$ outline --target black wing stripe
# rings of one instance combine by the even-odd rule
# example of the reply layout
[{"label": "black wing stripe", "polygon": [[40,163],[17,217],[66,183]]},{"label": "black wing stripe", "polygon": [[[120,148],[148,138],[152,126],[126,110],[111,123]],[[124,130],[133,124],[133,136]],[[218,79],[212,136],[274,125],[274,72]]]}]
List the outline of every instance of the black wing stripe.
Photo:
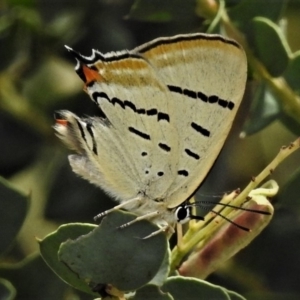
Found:
[{"label": "black wing stripe", "polygon": [[138,130],[133,127],[128,127],[128,130],[132,133],[142,138],[147,140],[151,140],[151,139],[150,135],[147,134]]},{"label": "black wing stripe", "polygon": [[210,136],[210,131],[203,127],[193,122],[192,121],[191,126],[192,128],[202,135],[208,137]]},{"label": "black wing stripe", "polygon": [[185,149],[186,154],[196,160],[199,160],[200,158],[200,156],[196,153],[192,151],[189,149]]},{"label": "black wing stripe", "polygon": [[217,104],[221,107],[223,108],[227,108],[231,111],[234,107],[234,103],[233,102],[222,99],[215,95],[211,95],[209,96],[200,91],[194,91],[187,89],[183,89],[177,86],[169,85],[167,85],[169,91],[183,95],[193,99],[199,99],[204,102],[212,104]]}]

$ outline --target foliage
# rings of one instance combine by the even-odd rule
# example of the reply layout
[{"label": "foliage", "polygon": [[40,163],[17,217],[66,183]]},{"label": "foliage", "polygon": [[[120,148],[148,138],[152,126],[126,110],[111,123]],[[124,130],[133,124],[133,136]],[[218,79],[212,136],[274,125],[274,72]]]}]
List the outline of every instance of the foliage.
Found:
[{"label": "foliage", "polygon": [[[0,264],[0,299],[92,299],[100,295],[104,299],[110,299],[108,295],[114,295],[115,299],[221,299],[298,299],[300,292],[297,276],[300,266],[297,250],[300,246],[299,229],[299,152],[295,154],[271,175],[282,189],[276,197],[278,186],[272,181],[258,188],[271,170],[300,145],[282,150],[275,160],[248,185],[238,200],[240,205],[250,193],[253,199],[247,205],[252,208],[262,207],[269,212],[274,211],[265,198],[273,196],[275,205],[274,218],[267,228],[248,248],[229,260],[237,252],[252,240],[272,220],[266,216],[259,218],[232,211],[221,211],[233,221],[251,227],[252,232],[245,238],[245,232],[209,214],[204,222],[192,223],[181,244],[176,247],[173,237],[170,242],[172,254],[164,234],[143,240],[155,225],[145,221],[134,224],[124,230],[116,230],[118,226],[133,218],[131,214],[120,212],[113,213],[104,219],[99,227],[89,223],[94,215],[115,205],[104,193],[73,174],[67,162],[67,152],[54,135],[51,127],[53,112],[57,109],[68,109],[80,115],[98,113],[81,90],[82,84],[73,70],[74,62],[62,45],[66,44],[88,56],[94,47],[103,52],[131,48],[157,37],[193,32],[221,33],[238,41],[246,50],[249,66],[249,79],[245,97],[227,144],[212,171],[196,197],[202,200],[205,193],[214,194],[244,186],[254,174],[258,174],[272,159],[283,144],[288,144],[300,131],[300,66],[298,36],[300,1],[270,0],[192,0],[170,0],[58,1],[8,0],[1,5],[0,25],[1,53],[0,69],[0,138],[1,142],[0,171],[3,178],[0,182],[0,249],[2,256]],[[237,139],[238,133],[245,139]],[[225,197],[221,201],[233,201]]]}]

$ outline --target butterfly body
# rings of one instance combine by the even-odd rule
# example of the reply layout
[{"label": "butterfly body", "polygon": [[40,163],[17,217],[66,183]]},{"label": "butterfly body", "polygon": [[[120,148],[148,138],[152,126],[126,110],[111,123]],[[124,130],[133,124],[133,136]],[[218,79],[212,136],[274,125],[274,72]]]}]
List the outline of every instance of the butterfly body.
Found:
[{"label": "butterfly body", "polygon": [[177,221],[173,211],[177,206],[191,198],[208,172],[218,155],[224,143],[243,95],[247,73],[246,58],[244,52],[237,43],[217,35],[191,34],[158,39],[129,51],[123,51],[104,54],[94,50],[91,57],[85,57],[71,50],[78,62],[75,70],[85,83],[85,90],[100,109],[101,117],[80,118],[68,111],[60,111],[55,129],[58,135],[69,147],[78,153],[69,157],[70,163],[74,172],[100,187],[121,203],[123,207],[141,216],[147,215],[160,226],[172,226]]}]

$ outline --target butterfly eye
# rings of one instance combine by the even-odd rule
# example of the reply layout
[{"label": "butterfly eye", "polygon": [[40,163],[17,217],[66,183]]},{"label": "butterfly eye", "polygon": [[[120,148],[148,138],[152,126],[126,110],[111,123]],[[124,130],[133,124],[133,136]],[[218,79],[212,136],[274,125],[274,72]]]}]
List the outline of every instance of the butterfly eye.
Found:
[{"label": "butterfly eye", "polygon": [[187,222],[191,219],[190,212],[190,207],[185,204],[178,206],[175,211],[175,217],[178,223],[183,224]]}]

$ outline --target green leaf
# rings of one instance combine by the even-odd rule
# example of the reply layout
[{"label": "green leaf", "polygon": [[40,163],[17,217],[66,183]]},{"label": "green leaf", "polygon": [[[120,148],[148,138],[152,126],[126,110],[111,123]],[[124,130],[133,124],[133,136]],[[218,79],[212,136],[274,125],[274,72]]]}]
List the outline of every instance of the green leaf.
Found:
[{"label": "green leaf", "polygon": [[246,298],[235,292],[234,291],[226,290],[226,291],[230,298],[230,300],[246,300]]},{"label": "green leaf", "polygon": [[7,181],[0,176],[0,242],[0,253],[3,253],[11,244],[15,238],[23,224],[28,210],[29,202],[29,197],[20,192],[16,189]]},{"label": "green leaf", "polygon": [[249,115],[243,127],[241,135],[243,137],[251,135],[258,132],[266,127],[276,119],[277,119],[281,112],[279,103],[272,93],[270,91],[267,85],[261,82],[260,82],[256,88],[253,96],[253,100],[249,114]]},{"label": "green leaf", "polygon": [[223,288],[209,283],[203,280],[193,278],[177,276],[175,277],[170,277],[164,285],[163,284],[162,290],[171,294],[174,299],[175,300],[190,299],[188,300],[209,299],[215,299],[222,300],[220,299],[229,300],[230,297]]},{"label": "green leaf", "polygon": [[291,51],[284,35],[282,31],[276,24],[269,20],[265,18],[261,17],[257,17],[253,19],[254,37],[254,41],[255,51],[259,59],[265,66],[271,75],[275,77],[279,76],[283,74],[287,67],[289,62],[289,58],[291,55]]},{"label": "green leaf", "polygon": [[165,234],[161,233],[150,238],[143,239],[158,229],[153,223],[145,220],[135,223],[123,229],[119,229],[120,226],[133,220],[137,217],[132,214],[119,211],[116,211],[111,213],[103,219],[102,224],[90,233],[75,240],[69,240],[61,245],[58,255],[60,260],[62,261],[82,279],[92,285],[105,284],[111,284],[118,289],[122,291],[128,291],[136,289],[144,285],[152,279],[158,272],[163,262],[167,248],[167,240]]},{"label": "green leaf", "polygon": [[170,294],[166,293],[163,293],[159,288],[159,287],[152,285],[149,284],[137,290],[136,294],[131,298],[128,299],[133,300],[173,300],[173,298]]},{"label": "green leaf", "polygon": [[155,276],[149,283],[157,286],[162,286],[165,281],[167,280],[170,269],[170,260],[171,252],[169,248],[168,248],[165,254],[164,260],[163,261],[161,265],[159,270]]},{"label": "green leaf", "polygon": [[2,278],[0,278],[0,299],[3,300],[11,300],[15,299],[16,293],[16,291],[13,285],[8,281]]},{"label": "green leaf", "polygon": [[178,0],[150,0],[152,1],[144,0],[136,0],[132,6],[128,16],[129,18],[141,21],[156,22],[182,21],[190,20],[192,16],[195,16],[195,0],[188,0],[184,1]]},{"label": "green leaf", "polygon": [[50,268],[64,281],[70,285],[84,292],[91,294],[95,296],[98,295],[91,291],[91,287],[86,283],[78,278],[78,276],[71,271],[65,264],[58,260],[57,254],[61,243],[69,239],[75,239],[81,236],[90,232],[98,226],[90,224],[86,224],[74,223],[60,226],[57,231],[54,232],[45,237],[43,240],[39,241],[40,251],[42,257]]},{"label": "green leaf", "polygon": [[294,53],[292,58],[290,61],[288,66],[283,75],[287,82],[290,86],[296,93],[300,94],[300,79],[299,81],[300,75],[300,51],[299,51],[295,53]]},{"label": "green leaf", "polygon": [[251,41],[253,37],[253,25],[251,21],[257,16],[264,17],[276,23],[277,23],[285,8],[286,4],[286,0],[258,0],[260,1],[252,0],[241,0],[237,5],[230,9],[228,13],[231,19],[241,30]]}]

